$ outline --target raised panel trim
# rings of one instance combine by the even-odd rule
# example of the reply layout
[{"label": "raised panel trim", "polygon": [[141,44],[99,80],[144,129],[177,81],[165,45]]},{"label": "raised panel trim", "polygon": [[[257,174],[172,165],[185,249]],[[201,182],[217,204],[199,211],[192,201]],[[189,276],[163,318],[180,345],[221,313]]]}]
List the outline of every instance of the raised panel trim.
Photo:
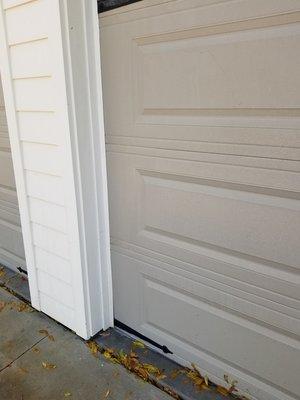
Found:
[{"label": "raised panel trim", "polygon": [[[159,43],[162,47],[167,45],[172,49],[175,44],[182,43],[186,50],[186,40],[201,39],[213,40],[217,37],[224,35],[222,40],[226,42],[234,39],[234,35],[238,33],[253,38],[259,38],[261,34],[260,29],[264,29],[263,37],[283,37],[295,35],[300,33],[300,11],[279,15],[219,24],[159,34],[132,38],[132,64],[134,80],[133,87],[135,123],[137,126],[150,124],[161,125],[179,125],[218,126],[265,127],[299,129],[300,117],[300,111],[299,104],[294,107],[277,108],[267,107],[260,108],[254,107],[246,107],[216,108],[212,107],[188,108],[150,108],[143,105],[143,80],[145,79],[142,66],[142,55],[152,53]],[[280,28],[279,32],[274,28]]]}]

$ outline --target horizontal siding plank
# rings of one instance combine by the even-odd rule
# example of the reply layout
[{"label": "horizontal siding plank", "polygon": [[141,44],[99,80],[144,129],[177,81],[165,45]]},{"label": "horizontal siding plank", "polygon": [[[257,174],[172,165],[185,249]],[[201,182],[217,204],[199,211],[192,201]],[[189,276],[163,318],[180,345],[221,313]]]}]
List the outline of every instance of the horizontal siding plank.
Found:
[{"label": "horizontal siding plank", "polygon": [[31,41],[45,37],[48,37],[53,9],[50,4],[53,0],[36,0],[38,1],[28,2],[16,7],[11,8],[6,10],[6,20],[8,43],[10,45]]},{"label": "horizontal siding plank", "polygon": [[74,330],[75,314],[73,309],[68,307],[44,293],[40,291],[40,301],[43,312],[69,328]]},{"label": "horizontal siding plank", "polygon": [[18,120],[20,128],[20,139],[23,141],[58,145],[61,141],[60,134],[61,136],[61,131],[57,128],[54,113],[40,112],[39,113],[33,112],[18,112]]},{"label": "horizontal siding plank", "polygon": [[59,299],[62,304],[70,308],[73,308],[74,300],[72,290],[72,286],[38,269],[38,276],[39,290],[45,294],[52,298]]},{"label": "horizontal siding plank", "polygon": [[47,201],[52,202],[59,205],[64,205],[65,203],[63,188],[63,182],[62,178],[57,176],[40,173],[32,171],[26,171],[25,175],[28,195],[35,198]]},{"label": "horizontal siding plank", "polygon": [[11,49],[11,60],[12,76],[14,79],[19,78],[23,78],[43,76],[50,76],[53,69],[52,63],[52,59],[49,47],[49,43],[47,39],[32,42],[28,42],[18,46],[13,46]]},{"label": "horizontal siding plank", "polygon": [[35,1],[38,1],[36,0],[3,0],[3,8],[6,9],[7,9],[18,6]]},{"label": "horizontal siding plank", "polygon": [[63,170],[63,166],[61,160],[61,148],[54,146],[42,144],[32,143],[23,142],[22,146],[23,150],[24,167],[28,170],[36,171],[52,175],[61,175]]},{"label": "horizontal siding plank", "polygon": [[14,81],[14,87],[16,102],[17,111],[55,111],[54,85],[54,81],[49,77],[43,78],[39,78],[33,79],[23,79]]},{"label": "horizontal siding plank", "polygon": [[36,262],[38,270],[43,271],[56,278],[69,284],[71,284],[72,280],[71,269],[71,265],[69,261],[62,258],[40,248],[36,246],[35,248]]},{"label": "horizontal siding plank", "polygon": [[64,234],[60,232],[54,230],[34,223],[32,223],[32,229],[33,239],[34,245],[39,247],[55,255],[59,256],[68,260],[70,256],[69,252],[69,248],[68,237]]},{"label": "horizontal siding plank", "polygon": [[66,233],[67,229],[66,224],[66,218],[65,207],[61,206],[45,201],[29,197],[30,217],[32,222],[57,230],[61,231],[62,233]]}]

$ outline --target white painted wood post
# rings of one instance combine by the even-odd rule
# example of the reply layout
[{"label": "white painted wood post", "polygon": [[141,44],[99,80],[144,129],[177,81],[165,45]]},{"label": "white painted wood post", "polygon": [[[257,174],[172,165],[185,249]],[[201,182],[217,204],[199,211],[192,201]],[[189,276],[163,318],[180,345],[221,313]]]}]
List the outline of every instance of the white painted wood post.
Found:
[{"label": "white painted wood post", "polygon": [[106,171],[102,101],[98,22],[96,1],[84,0],[1,0],[0,43],[0,63],[20,209],[32,303],[34,307],[41,310],[73,330],[84,338],[89,338],[100,330],[112,326],[113,322]]}]

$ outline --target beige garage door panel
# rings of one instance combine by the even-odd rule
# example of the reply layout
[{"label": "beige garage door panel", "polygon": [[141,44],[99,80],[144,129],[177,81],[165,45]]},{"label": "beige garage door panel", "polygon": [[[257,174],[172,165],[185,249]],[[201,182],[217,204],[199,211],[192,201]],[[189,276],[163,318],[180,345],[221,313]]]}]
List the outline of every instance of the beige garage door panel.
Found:
[{"label": "beige garage door panel", "polygon": [[116,318],[171,349],[175,358],[186,363],[195,362],[216,381],[222,382],[225,372],[237,379],[240,390],[259,399],[296,399],[300,389],[298,376],[300,323],[299,267],[300,249],[300,17],[300,2],[273,1],[191,2],[175,1],[143,9],[143,2],[118,12],[107,13],[99,20],[102,25],[102,51],[108,163],[113,272]]},{"label": "beige garage door panel", "polygon": [[23,242],[17,197],[12,160],[10,149],[8,130],[6,119],[5,108],[1,82],[0,80],[0,263],[9,267],[15,270],[18,267],[26,268]]}]

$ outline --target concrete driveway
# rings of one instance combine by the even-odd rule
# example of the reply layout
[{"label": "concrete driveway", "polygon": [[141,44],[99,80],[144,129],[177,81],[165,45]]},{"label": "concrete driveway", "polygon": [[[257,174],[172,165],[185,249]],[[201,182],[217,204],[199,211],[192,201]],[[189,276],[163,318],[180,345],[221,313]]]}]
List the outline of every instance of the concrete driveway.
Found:
[{"label": "concrete driveway", "polygon": [[143,381],[127,371],[122,367],[107,360],[101,355],[93,355],[85,342],[69,331],[41,313],[35,311],[5,290],[4,288],[0,288],[0,400],[54,400],[58,399],[93,400],[171,400],[170,396],[157,388]]}]

